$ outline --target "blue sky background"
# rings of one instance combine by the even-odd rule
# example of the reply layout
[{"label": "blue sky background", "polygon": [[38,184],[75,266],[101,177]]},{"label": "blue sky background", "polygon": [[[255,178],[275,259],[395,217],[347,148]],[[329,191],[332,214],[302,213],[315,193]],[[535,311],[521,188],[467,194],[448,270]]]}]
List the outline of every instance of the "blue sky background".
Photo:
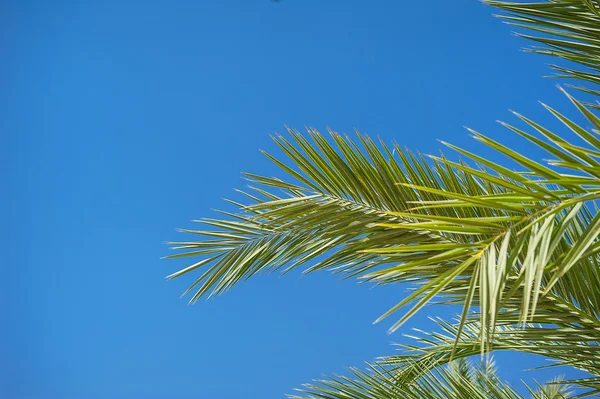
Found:
[{"label": "blue sky background", "polygon": [[[355,129],[426,152],[439,151],[438,137],[493,158],[461,128],[465,124],[524,151],[528,148],[494,121],[499,118],[514,122],[507,109],[512,108],[551,126],[555,125],[536,101],[541,99],[565,111],[568,103],[545,76],[547,59],[518,51],[526,43],[510,34],[510,29],[491,16],[493,10],[474,0],[413,2],[349,0],[304,0],[100,1],[19,1],[1,2],[0,124],[4,140],[1,174],[7,188],[2,198],[4,216],[2,297],[4,304],[1,352],[0,398],[278,398],[300,384],[393,351],[390,342],[403,340],[400,334],[386,335],[391,320],[375,326],[370,323],[405,295],[400,287],[373,289],[352,281],[340,282],[324,273],[299,279],[297,275],[258,277],[215,300],[191,306],[178,297],[191,279],[167,282],[163,278],[187,263],[159,259],[170,252],[163,241],[183,239],[175,227],[194,227],[190,220],[207,216],[243,185],[241,171],[272,175],[279,172],[257,149],[276,151],[268,134],[284,131],[284,124],[300,129],[305,126],[351,133]],[[517,385],[523,368],[543,364],[531,356],[498,355],[503,376]],[[427,314],[453,315],[446,308],[419,314],[405,327],[431,328]],[[530,375],[543,379],[556,373],[545,371]]]}]

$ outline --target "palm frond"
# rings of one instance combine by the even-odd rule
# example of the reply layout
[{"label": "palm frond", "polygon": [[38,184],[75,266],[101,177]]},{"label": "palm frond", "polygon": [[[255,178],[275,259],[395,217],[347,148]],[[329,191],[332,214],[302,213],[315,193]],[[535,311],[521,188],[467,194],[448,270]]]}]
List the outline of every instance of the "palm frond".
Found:
[{"label": "palm frond", "polygon": [[302,396],[290,395],[292,399],[429,399],[439,398],[458,399],[520,399],[524,398],[516,390],[504,383],[497,377],[494,363],[490,362],[475,366],[465,359],[461,359],[449,364],[445,367],[438,367],[434,364],[427,365],[422,374],[416,379],[407,378],[392,367],[386,367],[379,364],[369,365],[366,372],[355,368],[349,370],[353,377],[336,376],[307,385],[298,390]]},{"label": "palm frond", "polygon": [[[259,273],[304,268],[304,273],[326,270],[376,284],[412,283],[413,290],[377,321],[410,306],[390,330],[396,330],[410,317],[437,298],[443,303],[462,304],[463,312],[456,325],[440,321],[441,332],[422,333],[419,346],[403,346],[407,354],[384,358],[365,371],[351,370],[355,378],[337,377],[309,386],[302,392],[312,398],[455,397],[520,397],[494,377],[493,370],[478,371],[459,362],[455,368],[441,367],[453,360],[497,350],[513,350],[543,355],[562,365],[567,364],[589,373],[592,377],[569,382],[588,393],[600,393],[600,218],[600,126],[598,89],[575,87],[597,101],[579,101],[560,88],[586,121],[580,124],[550,106],[542,104],[568,134],[548,128],[523,115],[514,113],[522,127],[500,121],[505,128],[552,156],[548,162],[539,162],[469,128],[474,138],[520,168],[519,172],[449,143],[442,143],[464,158],[456,161],[443,156],[424,156],[359,135],[357,141],[330,131],[330,139],[311,129],[306,137],[295,130],[273,138],[287,160],[265,153],[287,176],[286,180],[246,173],[250,184],[242,202],[228,201],[238,208],[235,212],[221,211],[223,218],[198,220],[203,228],[181,230],[199,238],[170,244],[180,253],[169,257],[200,257],[199,261],[167,277],[174,278],[193,273],[198,275],[187,291],[193,303],[202,297],[219,294]],[[594,0],[553,0],[531,3],[484,0],[505,11],[505,22],[534,33],[518,35],[541,44],[529,50],[565,60],[566,66],[553,65],[559,76],[600,84],[600,3]],[[567,386],[551,383],[530,389],[534,398],[570,396]]]},{"label": "palm frond", "polygon": [[540,44],[529,48],[531,52],[559,58],[575,65],[580,65],[579,69],[554,64],[550,66],[557,72],[556,77],[575,79],[593,83],[600,84],[600,30],[597,25],[600,20],[600,4],[594,0],[557,0],[534,2],[510,2],[490,0],[484,2],[508,12],[499,16],[512,26],[533,32],[533,34],[517,33],[517,35]]},{"label": "palm frond", "polygon": [[[562,157],[561,168],[569,173],[536,162],[476,132],[474,137],[524,167],[528,174],[519,174],[487,161],[478,168],[434,156],[431,163],[396,146],[393,151],[359,135],[363,151],[347,138],[331,132],[336,148],[315,130],[309,131],[312,143],[297,132],[291,132],[293,144],[281,136],[275,140],[297,169],[267,155],[296,181],[291,182],[255,175],[247,175],[257,187],[252,186],[248,205],[237,204],[241,212],[230,214],[235,220],[203,219],[201,223],[220,230],[186,231],[212,238],[204,241],[172,243],[186,252],[175,256],[204,255],[206,259],[168,277],[174,278],[210,264],[209,268],[194,282],[192,302],[211,291],[216,295],[261,271],[290,270],[324,255],[324,260],[315,262],[306,272],[330,268],[380,285],[412,280],[419,287],[382,316],[379,320],[412,303],[413,307],[393,326],[393,331],[439,294],[445,294],[457,281],[472,289],[463,299],[466,313],[476,292],[482,309],[481,322],[492,327],[503,302],[517,293],[521,295],[521,323],[533,316],[541,296],[565,290],[563,278],[581,287],[593,287],[600,276],[598,264],[600,215],[588,209],[600,196],[595,153],[600,153],[600,141],[591,133],[547,107],[570,130],[588,143],[588,147],[577,146],[523,117],[524,121],[547,138],[533,143]],[[597,309],[600,297],[596,290],[592,296],[578,298],[577,305]],[[587,119],[600,127],[600,122],[588,108],[573,98],[569,97]],[[455,146],[448,145],[477,164],[482,159]],[[512,127],[513,131],[529,139],[534,136]]]},{"label": "palm frond", "polygon": [[[587,396],[600,394],[600,353],[597,341],[592,340],[586,341],[567,328],[550,329],[536,324],[529,324],[521,328],[516,328],[510,323],[495,326],[495,331],[487,336],[488,341],[484,347],[487,354],[493,351],[514,351],[540,355],[551,360],[550,366],[569,365],[593,376],[582,380],[565,381],[564,384],[571,384],[575,387],[587,389],[578,395]],[[384,357],[379,360],[380,365],[394,369],[403,380],[417,379],[428,370],[430,364],[443,365],[457,359],[466,358],[481,354],[480,338],[484,330],[478,322],[472,322],[462,325],[458,323],[454,324],[438,319],[439,331],[426,332],[417,329],[417,335],[405,335],[415,340],[416,344],[398,344],[402,354]]]},{"label": "palm frond", "polygon": [[562,378],[555,378],[554,380],[543,384],[536,383],[537,387],[535,388],[530,388],[527,384],[526,386],[528,390],[532,395],[532,399],[561,399],[566,398],[573,397],[573,391],[571,391],[571,386],[567,384],[563,384]]}]

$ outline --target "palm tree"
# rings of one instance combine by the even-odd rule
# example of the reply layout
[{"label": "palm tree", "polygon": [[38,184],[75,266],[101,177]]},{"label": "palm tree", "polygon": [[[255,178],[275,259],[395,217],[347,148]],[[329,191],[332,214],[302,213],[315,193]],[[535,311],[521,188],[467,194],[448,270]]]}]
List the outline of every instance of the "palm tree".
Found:
[{"label": "palm tree", "polygon": [[[239,282],[265,271],[287,271],[307,264],[306,273],[327,270],[377,284],[412,283],[415,289],[378,320],[402,312],[390,330],[395,330],[428,303],[461,304],[463,311],[457,322],[438,320],[439,331],[420,334],[415,345],[404,345],[402,354],[379,359],[365,371],[351,370],[352,377],[336,377],[305,386],[296,397],[325,398],[518,398],[522,397],[498,379],[489,360],[481,366],[472,366],[463,360],[474,355],[506,350],[544,355],[558,365],[568,365],[588,373],[589,378],[545,385],[529,391],[536,398],[580,397],[600,394],[600,215],[596,204],[600,197],[600,119],[596,114],[600,92],[589,87],[565,86],[586,102],[561,89],[586,122],[579,125],[550,106],[542,104],[570,133],[556,133],[515,112],[525,129],[501,122],[505,127],[552,155],[553,159],[542,164],[471,129],[474,138],[520,166],[516,171],[448,143],[442,143],[463,157],[457,161],[442,156],[427,157],[359,135],[356,141],[331,131],[329,140],[313,129],[305,136],[296,131],[273,138],[288,158],[286,162],[264,153],[288,175],[288,180],[245,174],[256,187],[244,193],[248,201],[235,213],[223,212],[223,219],[201,219],[206,231],[182,230],[203,237],[197,241],[173,242],[175,249],[184,251],[171,257],[199,256],[202,260],[167,277],[200,273],[187,291],[193,302],[204,296],[221,294]],[[487,2],[505,11],[501,17],[508,23],[534,33],[519,35],[537,43],[530,51],[563,59],[567,66],[552,65],[558,76],[585,83],[600,84],[600,3],[595,0],[552,0],[534,3]]]}]

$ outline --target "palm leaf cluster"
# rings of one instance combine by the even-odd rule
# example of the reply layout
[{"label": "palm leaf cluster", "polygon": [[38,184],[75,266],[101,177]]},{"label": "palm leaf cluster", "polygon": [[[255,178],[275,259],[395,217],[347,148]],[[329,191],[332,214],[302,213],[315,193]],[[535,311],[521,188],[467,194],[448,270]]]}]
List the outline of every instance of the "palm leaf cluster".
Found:
[{"label": "palm leaf cluster", "polygon": [[[328,380],[317,381],[318,384],[308,384],[298,392],[305,396],[289,396],[293,399],[309,398],[318,399],[358,398],[371,399],[434,399],[438,398],[459,399],[465,398],[480,399],[500,398],[513,399],[523,399],[527,397],[534,399],[556,399],[569,397],[572,391],[570,386],[562,383],[560,378],[545,384],[536,383],[536,387],[525,386],[529,392],[529,396],[523,396],[507,384],[503,383],[496,374],[494,362],[481,363],[474,367],[469,361],[462,359],[452,363],[446,367],[436,367],[436,363],[424,364],[422,362],[417,365],[424,368],[419,379],[407,378],[404,368],[397,367],[387,368],[377,365],[369,365],[367,371],[356,369],[350,369],[353,377],[337,376]],[[416,364],[408,363],[412,368],[417,367]],[[401,365],[406,367],[407,363]]]},{"label": "palm leaf cluster", "polygon": [[[459,156],[425,156],[360,135],[355,139],[330,131],[328,138],[313,129],[306,136],[290,129],[288,136],[273,137],[286,159],[265,153],[289,178],[285,179],[245,174],[250,183],[244,204],[232,201],[238,212],[222,212],[223,218],[198,220],[204,228],[182,231],[198,236],[196,240],[170,243],[181,252],[170,257],[200,257],[199,261],[169,276],[197,275],[188,290],[192,303],[204,296],[217,295],[256,274],[267,271],[288,271],[302,266],[306,273],[325,269],[376,284],[412,283],[414,290],[377,320],[401,312],[390,330],[397,330],[405,321],[434,299],[463,306],[461,317],[454,323],[439,320],[440,332],[420,333],[416,346],[404,346],[401,355],[383,358],[366,371],[351,370],[353,377],[336,377],[307,386],[301,393],[313,398],[451,398],[518,398],[522,396],[498,379],[490,364],[473,368],[464,359],[473,355],[508,350],[539,354],[553,360],[555,365],[569,365],[590,374],[589,378],[569,382],[575,391],[556,383],[529,389],[534,398],[600,394],[600,216],[596,204],[600,197],[600,118],[595,114],[597,90],[578,86],[591,101],[580,101],[561,88],[582,121],[578,123],[548,105],[541,104],[563,128],[555,132],[516,112],[517,125],[501,122],[508,130],[547,153],[552,159],[541,163],[474,130],[469,130],[477,141],[501,154],[513,169],[448,143],[442,143]],[[552,65],[560,76],[594,84],[600,83],[600,4],[591,0],[553,0],[535,3],[487,2],[506,11],[502,16],[508,23],[534,32],[520,35],[537,43],[530,51],[561,58],[568,66]]]}]

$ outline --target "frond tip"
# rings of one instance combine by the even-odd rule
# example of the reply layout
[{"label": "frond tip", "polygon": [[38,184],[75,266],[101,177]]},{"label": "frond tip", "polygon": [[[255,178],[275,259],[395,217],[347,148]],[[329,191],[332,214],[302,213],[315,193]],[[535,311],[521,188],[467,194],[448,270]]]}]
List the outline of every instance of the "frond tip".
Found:
[{"label": "frond tip", "polygon": [[[598,37],[598,23],[600,19],[600,5],[597,0],[558,0],[531,2],[513,2],[489,0],[483,1],[506,12],[499,17],[509,24],[524,31],[534,32],[531,34],[517,33],[517,35],[541,45],[532,47],[526,50],[535,53],[554,57],[580,67],[577,69],[553,64],[552,67],[557,73],[555,77],[574,79],[600,85],[600,55]],[[583,91],[589,91],[582,87]]]}]

